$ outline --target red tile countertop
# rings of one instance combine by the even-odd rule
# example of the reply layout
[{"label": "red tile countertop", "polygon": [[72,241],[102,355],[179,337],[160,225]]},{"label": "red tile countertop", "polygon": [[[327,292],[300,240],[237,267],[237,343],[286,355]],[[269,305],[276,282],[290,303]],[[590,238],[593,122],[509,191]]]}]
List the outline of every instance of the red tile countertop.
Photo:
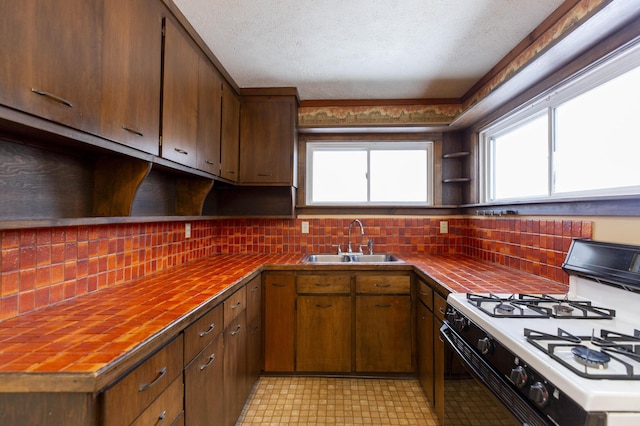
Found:
[{"label": "red tile countertop", "polygon": [[[228,254],[209,257],[138,280],[112,287],[27,314],[0,321],[0,392],[43,390],[38,380],[53,374],[57,390],[92,392],[98,390],[127,366],[116,367],[132,354],[143,357],[173,330],[173,336],[207,310],[231,294],[238,284],[257,274],[262,266],[267,265],[270,270],[278,269],[319,268],[299,263],[303,255],[291,254],[276,255],[272,254],[238,255]],[[566,285],[498,265],[460,256],[399,255],[406,263],[399,267],[415,267],[419,273],[426,274],[442,286],[441,291],[470,292],[531,292],[564,293],[567,289]]]}]

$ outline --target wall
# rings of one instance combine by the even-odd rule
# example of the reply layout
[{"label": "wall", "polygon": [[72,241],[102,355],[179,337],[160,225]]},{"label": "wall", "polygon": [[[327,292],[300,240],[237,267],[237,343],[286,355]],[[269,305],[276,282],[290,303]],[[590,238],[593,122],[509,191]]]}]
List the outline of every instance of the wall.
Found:
[{"label": "wall", "polygon": [[[192,222],[192,238],[184,239],[184,222],[81,226],[0,231],[0,320],[47,306],[217,253],[303,253],[336,251],[332,244],[340,244],[345,251],[350,218],[284,220],[270,219],[202,221]],[[424,254],[464,254],[560,281],[567,281],[560,267],[572,238],[591,236],[591,222],[547,219],[438,217],[434,218],[391,217],[387,218],[364,218],[365,236],[360,235],[358,226],[353,228],[352,237],[354,248],[372,238],[377,252]],[[448,221],[449,233],[440,235],[439,229],[441,220]],[[300,231],[302,221],[310,222],[310,233],[303,235]]]}]

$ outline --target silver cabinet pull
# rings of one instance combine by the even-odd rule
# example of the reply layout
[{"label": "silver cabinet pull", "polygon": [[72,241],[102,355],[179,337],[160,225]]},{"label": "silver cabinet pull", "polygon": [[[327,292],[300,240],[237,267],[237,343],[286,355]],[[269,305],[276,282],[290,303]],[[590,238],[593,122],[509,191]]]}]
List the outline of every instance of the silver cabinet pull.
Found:
[{"label": "silver cabinet pull", "polygon": [[237,335],[240,331],[241,327],[242,326],[238,325],[235,330],[230,333],[233,336]]},{"label": "silver cabinet pull", "polygon": [[420,290],[419,293],[421,295],[426,296],[430,294],[428,292],[424,292]]},{"label": "silver cabinet pull", "polygon": [[166,411],[165,409],[158,417],[158,419],[156,423],[156,426],[159,426],[163,424],[166,418]]},{"label": "silver cabinet pull", "polygon": [[240,306],[241,304],[241,303],[239,300],[237,303],[231,306],[231,309],[234,310]]},{"label": "silver cabinet pull", "polygon": [[256,176],[263,177],[270,177],[274,176],[270,173],[258,173],[258,175]]},{"label": "silver cabinet pull", "polygon": [[121,128],[126,131],[141,137],[145,136],[141,132],[132,128],[122,125]]},{"label": "silver cabinet pull", "polygon": [[163,367],[160,371],[159,369],[158,375],[152,382],[145,384],[141,385],[139,388],[139,392],[141,392],[146,390],[150,388],[156,384],[166,375],[167,371],[167,367]]},{"label": "silver cabinet pull", "polygon": [[179,148],[174,148],[175,151],[179,153],[184,155],[188,155],[188,152]]},{"label": "silver cabinet pull", "polygon": [[205,364],[200,365],[200,370],[203,370],[210,366],[214,361],[216,357],[215,358],[215,354],[211,354],[207,363]]},{"label": "silver cabinet pull", "polygon": [[259,286],[257,285],[250,290],[253,292],[254,292],[258,290],[259,288]]},{"label": "silver cabinet pull", "polygon": [[315,306],[319,308],[328,308],[332,307],[332,304],[316,304]]},{"label": "silver cabinet pull", "polygon": [[203,337],[211,333],[215,328],[215,324],[213,323],[211,323],[208,329],[205,331],[200,332],[199,335],[201,337]]},{"label": "silver cabinet pull", "polygon": [[213,161],[209,160],[205,160],[205,163],[210,165],[214,165],[215,163]]},{"label": "silver cabinet pull", "polygon": [[439,307],[438,309],[441,314],[444,315],[445,315],[445,313],[443,309],[441,308],[443,307]]},{"label": "silver cabinet pull", "polygon": [[65,99],[48,92],[40,90],[36,88],[32,88],[31,91],[36,94],[46,97],[66,106],[71,108],[73,105],[72,103]]}]

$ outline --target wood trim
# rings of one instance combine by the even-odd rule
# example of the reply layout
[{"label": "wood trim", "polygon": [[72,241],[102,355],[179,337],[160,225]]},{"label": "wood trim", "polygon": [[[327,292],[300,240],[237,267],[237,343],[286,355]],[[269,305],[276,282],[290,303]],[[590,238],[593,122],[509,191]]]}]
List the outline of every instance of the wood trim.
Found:
[{"label": "wood trim", "polygon": [[377,106],[381,105],[392,106],[421,105],[454,104],[460,103],[460,99],[454,98],[427,98],[423,99],[387,99],[383,100],[375,99],[363,99],[341,100],[300,100],[300,107],[326,107],[331,106],[335,107],[344,106]]}]

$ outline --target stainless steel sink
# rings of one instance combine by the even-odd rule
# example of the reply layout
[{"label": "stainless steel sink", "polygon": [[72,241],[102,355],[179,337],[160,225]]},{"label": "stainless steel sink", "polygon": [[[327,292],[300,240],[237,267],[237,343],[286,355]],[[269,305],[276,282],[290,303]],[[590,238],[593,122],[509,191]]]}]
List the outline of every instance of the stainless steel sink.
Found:
[{"label": "stainless steel sink", "polygon": [[343,254],[309,254],[302,259],[302,263],[387,263],[392,262],[401,263],[403,261],[395,256],[387,254],[365,254],[353,253],[351,254],[345,253]]}]

